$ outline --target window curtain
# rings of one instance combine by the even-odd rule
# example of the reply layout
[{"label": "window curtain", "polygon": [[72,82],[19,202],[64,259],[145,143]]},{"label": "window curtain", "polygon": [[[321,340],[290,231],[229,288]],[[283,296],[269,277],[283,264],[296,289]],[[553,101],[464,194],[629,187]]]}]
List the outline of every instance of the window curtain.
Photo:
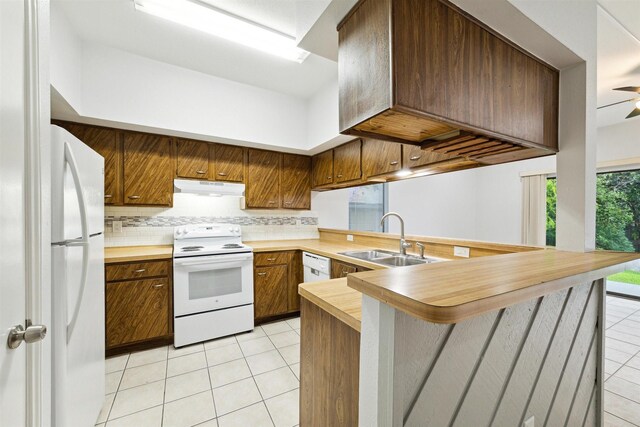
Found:
[{"label": "window curtain", "polygon": [[522,243],[528,245],[542,246],[546,245],[546,185],[547,175],[531,175],[522,178],[523,191],[522,208]]}]

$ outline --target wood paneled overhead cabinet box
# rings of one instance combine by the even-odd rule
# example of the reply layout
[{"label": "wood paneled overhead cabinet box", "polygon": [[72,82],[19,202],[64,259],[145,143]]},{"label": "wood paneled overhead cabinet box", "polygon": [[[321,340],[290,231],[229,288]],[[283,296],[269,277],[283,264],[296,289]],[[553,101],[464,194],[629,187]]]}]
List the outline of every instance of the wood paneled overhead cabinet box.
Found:
[{"label": "wood paneled overhead cabinet box", "polygon": [[[416,145],[431,156],[435,162],[420,164],[421,168],[427,170],[435,164],[447,162],[464,168],[502,163],[553,154],[558,151],[558,96],[559,74],[557,70],[510,42],[450,3],[438,0],[361,0],[338,25],[339,39],[339,121],[341,133]],[[455,165],[442,171],[456,170]]]}]

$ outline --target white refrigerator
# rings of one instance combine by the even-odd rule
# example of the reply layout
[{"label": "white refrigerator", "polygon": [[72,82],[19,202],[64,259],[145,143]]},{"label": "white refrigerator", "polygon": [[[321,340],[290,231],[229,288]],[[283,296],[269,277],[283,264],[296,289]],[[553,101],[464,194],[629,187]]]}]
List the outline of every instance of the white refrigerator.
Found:
[{"label": "white refrigerator", "polygon": [[53,427],[94,426],[105,398],[105,323],[104,264],[104,159],[67,131],[57,126],[51,126],[51,136],[52,278],[52,323],[51,328],[53,360],[52,373]]}]

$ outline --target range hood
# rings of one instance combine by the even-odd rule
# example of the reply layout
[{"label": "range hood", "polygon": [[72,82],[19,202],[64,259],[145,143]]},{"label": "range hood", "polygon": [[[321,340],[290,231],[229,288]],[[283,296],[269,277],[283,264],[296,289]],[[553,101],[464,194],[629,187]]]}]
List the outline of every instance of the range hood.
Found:
[{"label": "range hood", "polygon": [[244,196],[245,185],[241,183],[215,182],[191,180],[176,179],[174,182],[174,193],[186,193],[215,196]]}]

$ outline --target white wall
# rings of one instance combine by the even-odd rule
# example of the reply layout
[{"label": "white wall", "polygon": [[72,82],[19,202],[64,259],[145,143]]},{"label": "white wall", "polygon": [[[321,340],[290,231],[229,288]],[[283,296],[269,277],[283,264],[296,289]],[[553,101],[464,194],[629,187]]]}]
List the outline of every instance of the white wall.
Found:
[{"label": "white wall", "polygon": [[598,141],[597,152],[597,157],[598,161],[606,161],[617,160],[634,157],[640,157],[640,119],[630,119],[618,124],[604,127],[597,129],[597,137]]},{"label": "white wall", "polygon": [[51,52],[50,59],[50,83],[57,91],[62,96],[78,111],[82,108],[82,44],[72,31],[67,19],[63,13],[56,7],[50,7],[50,48]]}]

